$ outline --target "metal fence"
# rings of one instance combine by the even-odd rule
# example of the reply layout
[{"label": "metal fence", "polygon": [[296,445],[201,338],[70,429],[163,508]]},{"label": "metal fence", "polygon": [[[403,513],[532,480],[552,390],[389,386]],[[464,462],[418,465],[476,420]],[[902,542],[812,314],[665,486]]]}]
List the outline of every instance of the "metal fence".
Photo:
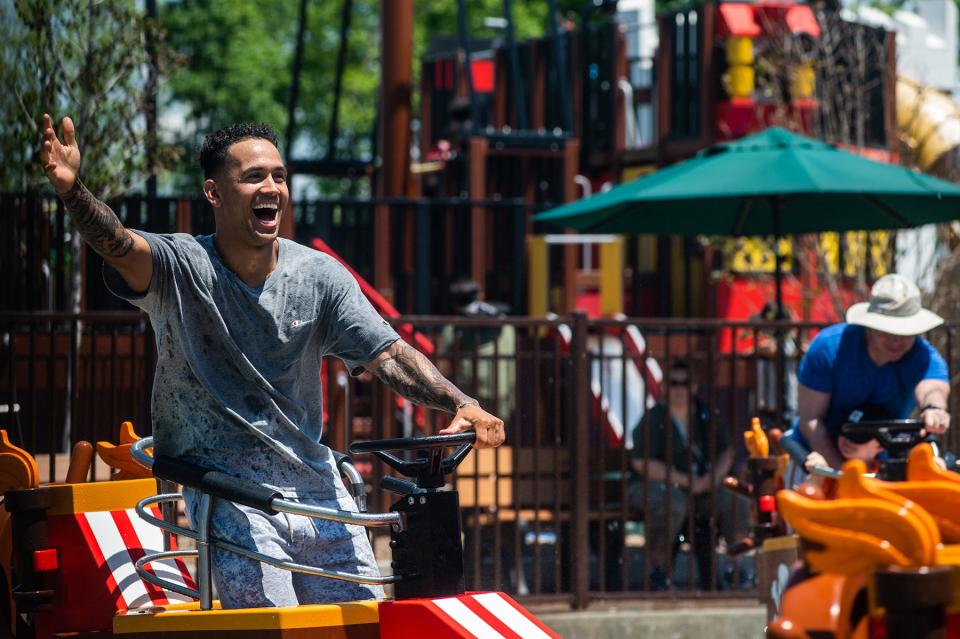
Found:
[{"label": "metal fence", "polygon": [[[468,589],[495,588],[521,596],[527,601],[559,601],[582,607],[594,598],[721,596],[751,596],[755,590],[752,559],[727,560],[722,549],[746,531],[749,507],[714,488],[722,473],[725,449],[736,474],[744,461],[742,432],[757,413],[767,426],[781,426],[793,400],[792,383],[799,357],[819,325],[652,319],[592,320],[578,314],[560,318],[485,318],[409,316],[392,321],[403,331],[420,331],[419,345],[446,375],[507,422],[508,439],[502,448],[471,453],[451,482],[459,489],[463,515]],[[80,439],[116,441],[120,421],[133,420],[141,435],[149,433],[151,384],[156,355],[148,320],[139,313],[8,313],[0,315],[0,420],[13,442],[50,459],[50,480],[66,469],[56,467],[55,456]],[[337,360],[325,364],[326,441],[343,450],[352,440],[436,432],[448,423],[449,415],[414,407],[396,397],[371,376],[350,377]],[[688,365],[691,423],[699,419],[705,435],[699,448],[666,438],[662,459],[680,459],[659,485],[654,478],[656,415],[680,400],[677,361]],[[955,374],[959,369],[953,339],[958,325],[951,324],[930,334]],[[715,481],[702,480],[698,498],[670,485],[685,475],[705,474]],[[385,469],[377,460],[356,458],[373,487]],[[385,509],[392,498],[373,488],[373,507]],[[958,449],[957,433],[952,431],[945,448]],[[957,413],[957,398],[951,397],[951,413]]]},{"label": "metal fence", "polygon": [[[391,275],[383,285],[392,290],[395,304],[402,312],[435,313],[451,309],[448,286],[459,278],[472,277],[485,284],[487,297],[510,305],[515,312],[523,312],[526,302],[526,284],[523,266],[527,228],[531,213],[539,208],[521,199],[413,198],[371,198],[343,197],[299,200],[295,204],[296,240],[309,246],[314,239],[322,239],[363,277],[374,283],[374,264],[377,255],[390,256],[381,267]],[[131,306],[109,293],[102,280],[102,259],[79,240],[61,200],[50,193],[0,193],[0,214],[9,225],[0,242],[0,311],[128,310]],[[183,232],[196,235],[214,232],[213,211],[202,197],[154,198],[129,195],[108,203],[128,228],[159,233]],[[472,218],[482,217],[486,240],[472,240]],[[376,225],[388,224],[389,231]]]}]

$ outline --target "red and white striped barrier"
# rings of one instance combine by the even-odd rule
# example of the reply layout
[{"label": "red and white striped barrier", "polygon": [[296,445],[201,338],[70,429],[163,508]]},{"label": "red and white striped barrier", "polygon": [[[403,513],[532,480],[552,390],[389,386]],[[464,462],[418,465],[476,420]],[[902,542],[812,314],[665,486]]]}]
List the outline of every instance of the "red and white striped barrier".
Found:
[{"label": "red and white striped barrier", "polygon": [[454,597],[409,600],[397,602],[384,602],[380,604],[380,636],[384,639],[419,639],[423,637],[439,637],[455,639],[559,639],[559,636],[507,595],[497,592],[470,593]]},{"label": "red and white striped barrier", "polygon": [[[107,585],[115,602],[116,609],[126,609],[149,605],[160,605],[193,600],[183,595],[164,590],[141,579],[136,573],[134,563],[144,555],[163,550],[162,531],[139,518],[133,508],[121,511],[75,513],[84,540],[97,565],[108,567]],[[180,559],[154,561],[148,566],[148,570],[160,577],[189,588],[197,588],[184,564]],[[159,517],[160,513],[155,510],[155,515]]]}]

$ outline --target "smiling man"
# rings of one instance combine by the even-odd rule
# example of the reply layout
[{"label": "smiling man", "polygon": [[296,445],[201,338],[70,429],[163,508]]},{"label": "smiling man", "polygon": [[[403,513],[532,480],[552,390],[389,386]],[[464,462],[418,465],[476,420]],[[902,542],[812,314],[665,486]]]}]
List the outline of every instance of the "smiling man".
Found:
[{"label": "smiling man", "polygon": [[[277,236],[289,199],[287,176],[272,129],[262,124],[235,124],[206,137],[200,151],[204,195],[215,211],[216,233],[210,236],[162,235],[126,230],[111,209],[94,197],[79,180],[80,154],[72,121],[64,117],[59,140],[49,115],[44,115],[44,139],[40,156],[47,177],[64,202],[81,237],[105,260],[104,277],[111,291],[149,313],[159,352],[152,399],[153,433],[157,452],[269,486],[288,498],[331,508],[356,510],[335,467],[330,449],[320,443],[322,421],[321,358],[331,354],[344,360],[354,375],[368,370],[411,401],[455,415],[442,435],[475,429],[478,448],[498,446],[504,439],[503,421],[486,412],[441,375],[427,358],[402,341],[365,299],[353,277],[333,258]],[[378,574],[373,555],[363,528],[286,514],[272,515],[217,499],[211,535],[279,559],[367,575]],[[214,577],[224,608],[278,606],[375,598],[383,595],[380,588],[283,571],[225,551],[213,551]],[[186,510],[195,526],[198,496],[185,489]]]},{"label": "smiling man", "polygon": [[882,450],[875,440],[856,440],[840,435],[840,428],[845,422],[876,418],[906,418],[918,407],[927,431],[936,434],[945,432],[950,424],[947,401],[950,389],[946,363],[932,345],[920,336],[943,323],[943,319],[922,307],[919,288],[898,273],[879,278],[872,288],[869,302],[855,304],[848,309],[845,322],[823,329],[814,339],[799,368],[798,421],[792,435],[812,450],[806,461],[806,467],[825,466],[840,468],[845,459],[856,458],[870,461]]}]

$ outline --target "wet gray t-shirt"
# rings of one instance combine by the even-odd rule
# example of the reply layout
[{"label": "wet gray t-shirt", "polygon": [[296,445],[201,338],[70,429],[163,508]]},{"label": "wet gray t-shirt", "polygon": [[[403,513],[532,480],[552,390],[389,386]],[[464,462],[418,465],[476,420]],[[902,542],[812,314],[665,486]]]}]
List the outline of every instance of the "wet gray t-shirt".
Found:
[{"label": "wet gray t-shirt", "polygon": [[322,426],[321,358],[328,354],[340,357],[356,373],[399,337],[366,300],[353,276],[334,258],[288,240],[279,239],[278,265],[260,288],[250,288],[222,263],[211,236],[161,235],[140,232],[152,249],[153,276],[146,294],[134,294],[115,270],[105,266],[104,277],[111,291],[149,313],[157,340],[158,360],[152,396],[153,434],[157,451],[267,485],[289,497],[336,498],[343,490],[329,449],[319,443]]}]

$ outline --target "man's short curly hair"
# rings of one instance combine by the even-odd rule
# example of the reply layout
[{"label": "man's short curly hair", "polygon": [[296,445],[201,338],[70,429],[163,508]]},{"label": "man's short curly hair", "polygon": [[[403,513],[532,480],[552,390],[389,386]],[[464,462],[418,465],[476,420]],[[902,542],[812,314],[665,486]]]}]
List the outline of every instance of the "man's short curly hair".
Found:
[{"label": "man's short curly hair", "polygon": [[277,146],[277,134],[270,125],[262,123],[238,123],[226,127],[206,136],[199,150],[199,163],[204,173],[204,178],[211,178],[223,167],[228,149],[231,145],[246,139],[264,139]]}]

